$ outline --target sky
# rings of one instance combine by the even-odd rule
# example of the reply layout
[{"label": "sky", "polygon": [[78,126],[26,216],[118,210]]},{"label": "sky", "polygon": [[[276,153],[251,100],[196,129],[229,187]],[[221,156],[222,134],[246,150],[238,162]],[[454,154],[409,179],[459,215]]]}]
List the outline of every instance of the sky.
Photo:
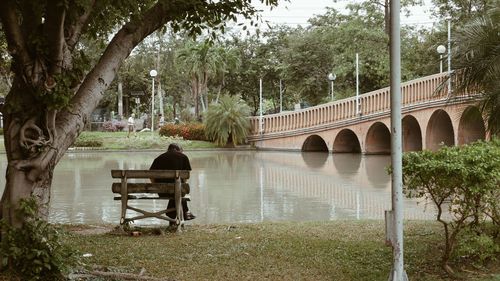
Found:
[{"label": "sky", "polygon": [[[293,26],[301,25],[303,26],[307,25],[307,20],[315,15],[324,14],[326,11],[326,7],[333,7],[341,12],[347,3],[352,2],[361,2],[362,0],[308,0],[291,0],[288,2],[284,0],[279,0],[279,6],[271,10],[262,4],[257,0],[253,0],[255,5],[263,10],[262,15],[263,19],[269,21],[270,24],[283,24]],[[413,25],[419,27],[431,27],[434,21],[430,16],[430,11],[433,7],[430,0],[424,0],[424,5],[412,8],[411,11],[412,15],[409,17],[405,17],[402,13],[401,18],[401,25]]]}]

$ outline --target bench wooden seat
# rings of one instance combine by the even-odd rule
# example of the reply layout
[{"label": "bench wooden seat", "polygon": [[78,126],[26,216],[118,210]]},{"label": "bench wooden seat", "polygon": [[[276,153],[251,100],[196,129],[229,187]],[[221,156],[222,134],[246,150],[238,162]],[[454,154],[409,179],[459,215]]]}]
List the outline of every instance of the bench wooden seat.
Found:
[{"label": "bench wooden seat", "polygon": [[[112,183],[112,192],[121,195],[114,198],[116,200],[121,200],[121,215],[120,224],[125,224],[131,221],[147,218],[156,218],[166,220],[173,223],[177,227],[184,224],[183,210],[181,200],[189,200],[190,187],[186,182],[190,175],[190,171],[186,170],[111,170],[111,176],[115,179],[120,179],[120,182],[116,182]],[[175,200],[176,204],[175,213],[177,214],[175,219],[166,216],[166,212],[174,210],[166,208],[156,212],[151,212],[128,205],[128,200],[135,200],[137,199],[164,199]],[[170,179],[176,181],[173,183],[151,183],[149,179]],[[127,208],[141,214],[131,217],[126,217]],[[158,196],[160,192],[162,196]]]}]

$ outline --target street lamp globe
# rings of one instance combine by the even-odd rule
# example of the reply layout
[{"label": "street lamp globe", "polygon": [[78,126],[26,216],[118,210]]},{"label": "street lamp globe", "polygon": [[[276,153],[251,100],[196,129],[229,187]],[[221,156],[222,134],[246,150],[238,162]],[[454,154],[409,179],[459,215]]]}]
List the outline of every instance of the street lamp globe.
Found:
[{"label": "street lamp globe", "polygon": [[446,52],[446,47],[443,45],[439,45],[436,50],[438,53],[442,55],[443,54]]},{"label": "street lamp globe", "polygon": [[151,72],[149,73],[152,78],[153,76],[153,78],[157,76],[157,71],[153,69],[154,70],[149,71]]},{"label": "street lamp globe", "polygon": [[336,78],[336,74],[332,73],[329,73],[327,77],[328,79],[331,83],[331,91],[330,89],[331,97],[331,101],[335,100],[334,99],[333,88],[334,81]]},{"label": "street lamp globe", "polygon": [[442,60],[443,55],[446,51],[446,47],[443,45],[439,45],[436,49],[436,50],[439,54],[440,68],[440,73],[442,73],[443,65],[443,58]]},{"label": "street lamp globe", "polygon": [[336,74],[332,73],[329,73],[328,76],[328,80],[333,81],[336,79]]}]

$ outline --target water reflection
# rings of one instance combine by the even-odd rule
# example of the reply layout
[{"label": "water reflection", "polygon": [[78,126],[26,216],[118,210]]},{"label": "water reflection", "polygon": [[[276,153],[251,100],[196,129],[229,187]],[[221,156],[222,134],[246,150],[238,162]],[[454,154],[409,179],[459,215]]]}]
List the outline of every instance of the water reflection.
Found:
[{"label": "water reflection", "polygon": [[303,161],[305,162],[308,167],[313,168],[322,168],[325,164],[329,156],[329,152],[303,152],[301,153]]},{"label": "water reflection", "polygon": [[[193,170],[190,181],[192,202],[190,206],[197,219],[188,223],[199,224],[212,223],[309,220],[357,219],[383,219],[384,210],[391,208],[390,179],[384,169],[391,159],[387,156],[345,154],[238,151],[188,151]],[[118,223],[120,215],[120,202],[112,199],[110,169],[148,169],[152,160],[160,153],[146,152],[99,152],[97,153],[67,153],[55,170],[53,184],[50,220],[54,222],[69,223]],[[433,212],[425,211],[413,201],[405,200],[405,217],[411,219],[430,219]],[[144,200],[132,203],[141,208],[157,210],[167,202],[158,200]],[[3,176],[0,182],[0,191],[3,191],[5,181]],[[0,162],[0,167],[6,166],[5,155]],[[142,223],[163,223],[151,219]],[[1,172],[6,173],[4,167]]]},{"label": "water reflection", "polygon": [[360,167],[362,155],[357,153],[334,153],[333,156],[333,160],[335,167],[335,169],[339,171],[340,174],[350,176],[358,174],[358,171]]},{"label": "water reflection", "polygon": [[365,170],[367,178],[373,187],[378,188],[385,188],[390,182],[390,177],[387,172],[387,167],[390,166],[391,162],[390,156],[382,155],[370,155],[365,157],[364,158]]}]

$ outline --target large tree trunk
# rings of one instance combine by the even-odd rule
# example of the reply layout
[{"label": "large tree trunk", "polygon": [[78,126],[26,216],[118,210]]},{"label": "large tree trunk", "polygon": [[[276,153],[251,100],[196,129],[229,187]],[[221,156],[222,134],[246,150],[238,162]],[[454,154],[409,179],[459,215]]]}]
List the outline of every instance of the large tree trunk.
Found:
[{"label": "large tree trunk", "polygon": [[[76,42],[71,43],[74,37],[63,39],[63,29],[64,11],[57,17],[47,19],[47,26],[57,26],[50,42],[53,52],[48,59],[43,52],[39,55],[29,52],[22,31],[17,24],[19,21],[12,2],[0,2],[0,13],[3,27],[7,32],[9,45],[16,46],[13,63],[14,81],[3,108],[3,115],[5,119],[4,138],[8,162],[5,191],[0,202],[0,219],[5,219],[7,223],[15,227],[21,226],[23,222],[16,215],[21,200],[33,196],[39,203],[39,217],[47,220],[50,197],[50,189],[55,166],[83,129],[88,117],[101,99],[104,92],[113,80],[120,65],[138,43],[169,19],[164,16],[169,7],[158,4],[145,13],[144,19],[139,24],[126,24],[114,37],[93,69],[83,77],[78,77],[69,88],[63,84],[56,87],[58,81],[54,77],[59,77],[63,70],[68,72],[73,70],[70,51]],[[61,100],[68,96],[69,101],[63,106]]]},{"label": "large tree trunk", "polygon": [[83,127],[73,123],[72,132],[66,131],[65,134],[60,134],[56,124],[57,110],[44,108],[43,103],[38,100],[32,87],[28,86],[23,79],[16,78],[12,88],[7,96],[3,114],[5,118],[4,131],[4,139],[8,162],[5,191],[0,202],[0,216],[8,223],[16,227],[22,226],[22,221],[16,214],[21,200],[34,197],[39,205],[39,217],[47,220],[50,198],[50,187],[55,166],[64,153],[79,133],[79,128]]}]

